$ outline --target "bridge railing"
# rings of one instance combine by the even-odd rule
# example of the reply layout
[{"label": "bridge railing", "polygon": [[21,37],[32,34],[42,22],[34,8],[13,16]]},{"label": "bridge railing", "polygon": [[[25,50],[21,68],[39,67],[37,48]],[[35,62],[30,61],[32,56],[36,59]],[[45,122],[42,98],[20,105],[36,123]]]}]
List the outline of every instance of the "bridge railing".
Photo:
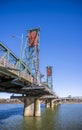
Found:
[{"label": "bridge railing", "polygon": [[[25,71],[20,71],[19,67],[18,67],[15,65],[10,63],[6,58],[2,57],[0,57],[0,66],[2,66],[8,69],[8,71],[9,71],[18,76],[20,75],[21,78],[28,81],[32,83],[36,81],[36,79],[30,74]],[[19,75],[19,73],[20,73],[20,74]]]},{"label": "bridge railing", "polygon": [[10,63],[6,58],[1,57],[0,60],[0,64],[1,64],[5,67],[15,68],[14,69],[17,67],[15,65]]},{"label": "bridge railing", "polygon": [[17,58],[17,57],[9,48],[5,46],[5,43],[4,45],[1,41],[0,44],[0,66],[4,67],[6,69],[11,72],[11,73],[16,75],[17,76],[18,76],[23,79],[30,82],[36,82],[36,78],[32,73],[30,70],[30,68],[22,61],[21,63],[20,60],[21,59]]},{"label": "bridge railing", "polygon": [[13,72],[18,75],[18,72],[13,70],[14,69],[18,69],[15,65],[10,63],[7,59],[2,57],[1,59],[0,57],[0,65],[6,68],[11,68],[11,70],[9,71]]}]

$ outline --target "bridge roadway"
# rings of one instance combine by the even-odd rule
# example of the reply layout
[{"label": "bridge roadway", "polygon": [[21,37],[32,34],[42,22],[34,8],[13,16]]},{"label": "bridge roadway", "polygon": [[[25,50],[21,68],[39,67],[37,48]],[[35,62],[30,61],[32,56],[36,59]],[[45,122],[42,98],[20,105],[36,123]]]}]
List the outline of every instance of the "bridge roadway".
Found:
[{"label": "bridge roadway", "polygon": [[[39,116],[41,115],[40,108],[40,102],[39,98],[42,96],[47,95],[47,96],[51,95],[55,97],[53,98],[56,98],[56,96],[54,92],[50,89],[47,83],[40,82],[36,82],[36,78],[35,77],[31,72],[30,68],[22,61],[18,58],[16,56],[12,51],[1,42],[0,43],[0,92],[4,92],[20,94],[27,95],[24,98],[24,116]],[[53,102],[50,98],[46,104],[50,104],[46,106],[52,107],[53,106]]]},{"label": "bridge roadway", "polygon": [[[54,95],[54,93],[49,87],[47,83],[36,83],[35,80],[36,80],[34,76],[32,74],[30,70],[23,61],[21,62],[20,63],[20,59],[17,58],[14,53],[9,50],[1,41],[0,43],[0,92],[7,92],[11,93],[26,94],[28,96],[37,96],[48,95],[46,94],[50,95]],[[20,65],[22,69],[21,71],[20,69]]]},{"label": "bridge roadway", "polygon": [[11,70],[2,66],[1,67],[1,62],[0,64],[0,92],[6,92],[13,93],[22,94],[26,94],[28,96],[35,96],[50,95],[54,95],[54,92],[49,88],[47,84],[43,83],[37,84],[38,83],[33,83],[29,78],[27,79],[21,75],[19,79],[18,74],[16,74],[15,70]]}]

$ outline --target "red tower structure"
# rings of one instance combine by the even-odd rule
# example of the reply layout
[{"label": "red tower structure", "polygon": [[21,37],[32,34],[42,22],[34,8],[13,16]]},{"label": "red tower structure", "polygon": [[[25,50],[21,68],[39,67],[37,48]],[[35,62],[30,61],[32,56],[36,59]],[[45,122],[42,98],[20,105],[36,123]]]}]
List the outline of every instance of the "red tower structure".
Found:
[{"label": "red tower structure", "polygon": [[39,42],[40,32],[40,28],[36,28],[34,29],[28,30],[28,34],[27,38],[28,48],[27,49],[28,53],[27,57],[28,56],[27,60],[29,60],[27,62],[29,67],[31,70],[33,74],[36,79],[36,82],[39,83],[40,81],[40,77],[39,62],[39,50],[40,52],[39,47]]},{"label": "red tower structure", "polygon": [[52,76],[52,66],[48,66],[46,67],[47,73],[47,82],[50,88],[53,89]]}]

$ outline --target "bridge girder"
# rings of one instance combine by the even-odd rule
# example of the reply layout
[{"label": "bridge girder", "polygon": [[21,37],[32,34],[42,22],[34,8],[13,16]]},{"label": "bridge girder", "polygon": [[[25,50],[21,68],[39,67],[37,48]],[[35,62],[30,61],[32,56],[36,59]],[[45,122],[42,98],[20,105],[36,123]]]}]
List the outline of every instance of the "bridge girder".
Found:
[{"label": "bridge girder", "polygon": [[48,94],[53,95],[53,91],[48,87],[48,85],[40,83],[41,84],[37,84],[37,83],[33,81],[36,80],[34,76],[29,68],[23,61],[21,62],[20,63],[20,59],[8,48],[1,42],[0,43],[0,92],[16,93],[21,94],[25,94],[29,96],[35,96],[50,95]]}]

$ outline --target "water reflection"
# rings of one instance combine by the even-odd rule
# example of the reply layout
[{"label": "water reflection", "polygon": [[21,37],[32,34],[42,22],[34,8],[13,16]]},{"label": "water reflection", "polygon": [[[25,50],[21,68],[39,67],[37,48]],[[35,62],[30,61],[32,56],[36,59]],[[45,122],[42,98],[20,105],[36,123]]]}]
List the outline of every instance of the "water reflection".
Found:
[{"label": "water reflection", "polygon": [[57,123],[57,119],[59,106],[56,106],[56,107],[52,109],[48,108],[46,109],[43,115],[42,120],[42,125],[43,127],[42,126],[43,129],[46,128],[46,130],[50,129],[51,130],[56,130]]},{"label": "water reflection", "polygon": [[82,104],[75,104],[67,105],[69,104],[60,105],[56,107],[53,109],[48,109],[50,108],[46,109],[43,105],[41,108],[41,117],[23,117],[23,105],[20,105],[10,104],[10,106],[2,104],[1,106],[0,104],[0,130],[82,130]]},{"label": "water reflection", "polygon": [[24,117],[24,130],[41,130],[41,117]]},{"label": "water reflection", "polygon": [[14,115],[22,115],[23,111],[22,112],[22,107],[20,108],[15,108],[11,109],[13,108],[6,110],[0,110],[0,119],[5,119],[10,117]]},{"label": "water reflection", "polygon": [[24,126],[24,130],[56,130],[57,120],[56,119],[59,107],[55,107],[54,109],[48,109],[50,108],[46,109],[44,109],[46,108],[42,109],[42,113],[41,117],[24,117],[24,123],[23,121]]}]

